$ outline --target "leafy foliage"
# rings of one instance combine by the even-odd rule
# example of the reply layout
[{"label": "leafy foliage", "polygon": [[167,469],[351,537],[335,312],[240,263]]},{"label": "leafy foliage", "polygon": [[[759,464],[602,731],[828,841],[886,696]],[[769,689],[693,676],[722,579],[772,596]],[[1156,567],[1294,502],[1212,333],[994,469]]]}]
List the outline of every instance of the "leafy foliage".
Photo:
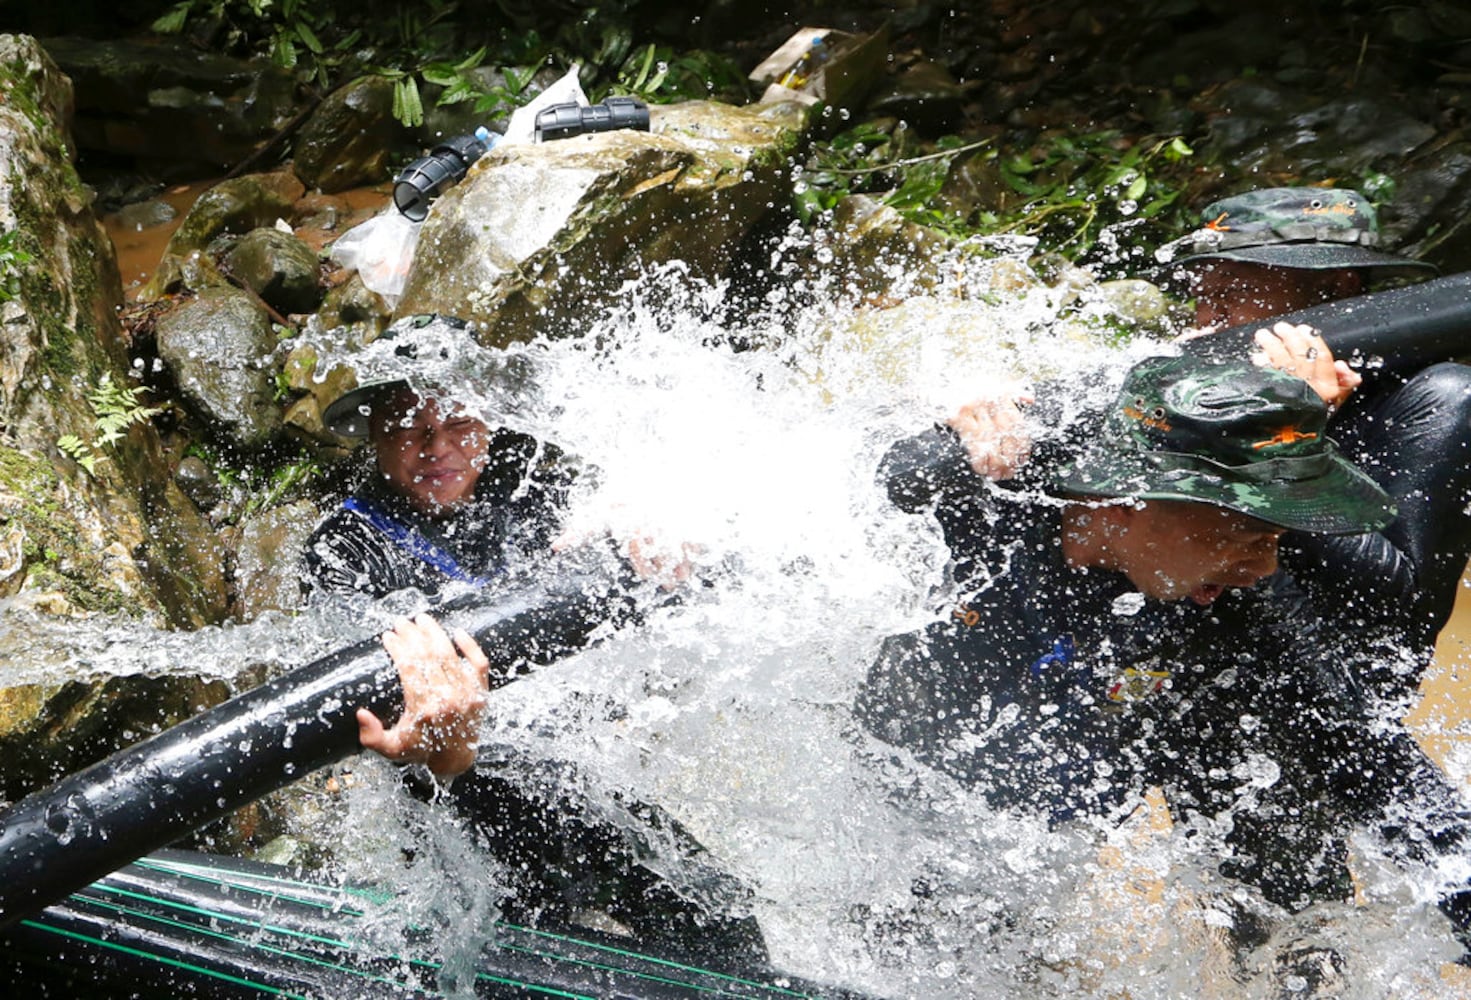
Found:
[{"label": "leafy foliage", "polygon": [[309,492],[321,477],[322,467],[317,459],[304,452],[289,455],[273,466],[239,465],[221,452],[202,442],[196,442],[187,449],[188,454],[203,461],[220,484],[233,498],[227,506],[229,513],[221,521],[232,523],[273,508]]},{"label": "leafy foliage", "polygon": [[580,66],[583,85],[594,101],[609,93],[633,94],[653,103],[716,95],[744,96],[745,76],[728,58],[705,50],[678,54],[667,46],[637,43],[631,21],[637,2],[606,3],[558,21],[550,38],[533,27],[518,26],[520,12],[502,7],[503,19],[486,21],[467,0],[420,0],[412,4],[365,0],[352,8],[327,0],[181,0],[151,25],[156,32],[173,34],[216,26],[218,48],[269,55],[273,62],[326,89],[351,76],[370,71],[394,81],[393,115],[407,127],[422,124],[429,99],[442,106],[473,100],[476,112],[498,118],[524,103],[531,78],[541,66]]},{"label": "leafy foliage", "polygon": [[17,228],[0,233],[0,303],[8,302],[16,298],[20,293],[20,279],[25,268],[33,262],[35,256],[20,245],[21,233]]},{"label": "leafy foliage", "polygon": [[[911,221],[958,236],[1012,234],[1035,236],[1047,249],[1077,258],[1090,253],[1108,227],[1157,220],[1171,226],[1177,222],[1170,215],[1185,188],[1184,171],[1170,169],[1192,155],[1192,149],[1178,136],[1132,140],[1115,131],[1053,134],[1025,149],[1004,149],[988,139],[968,143],[958,136],[941,137],[928,152],[911,152],[906,132],[868,122],[834,136],[827,144],[815,147],[795,192],[795,210],[805,222],[834,207],[842,198],[854,193],[870,193]],[[997,192],[989,203],[957,205],[943,196],[947,185],[958,165],[987,174]]]}]

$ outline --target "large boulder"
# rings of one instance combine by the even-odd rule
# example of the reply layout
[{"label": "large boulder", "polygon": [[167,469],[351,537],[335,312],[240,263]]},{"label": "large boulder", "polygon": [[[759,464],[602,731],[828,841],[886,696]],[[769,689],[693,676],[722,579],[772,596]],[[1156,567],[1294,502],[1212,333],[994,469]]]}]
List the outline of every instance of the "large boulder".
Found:
[{"label": "large boulder", "polygon": [[281,411],[275,400],[275,362],[276,337],[266,310],[248,293],[232,287],[210,288],[165,314],[155,325],[159,356],[170,366],[182,397],[217,433],[239,448],[253,451],[269,443],[281,427]]},{"label": "large boulder", "polygon": [[117,317],[121,285],[111,243],[93,213],[66,152],[72,148],[64,123],[70,97],[67,81],[33,39],[0,35],[0,178],[0,299],[0,590],[8,601],[7,641],[0,657],[7,677],[43,678],[0,688],[0,754],[6,762],[0,795],[12,797],[193,712],[212,695],[207,683],[188,678],[77,678],[61,654],[29,641],[16,621],[54,622],[97,613],[137,617],[148,623],[194,626],[221,620],[228,606],[222,555],[212,532],[173,483],[152,424],[135,412],[110,442],[99,421],[108,414],[127,416],[131,395],[124,336]]},{"label": "large boulder", "polygon": [[739,108],[712,102],[692,102],[655,110],[653,133],[625,131],[585,135],[562,141],[497,148],[479,160],[466,179],[435,202],[420,234],[416,257],[398,306],[398,313],[447,312],[478,321],[487,343],[504,345],[540,334],[557,336],[579,332],[593,309],[605,307],[607,292],[642,274],[652,262],[680,261],[694,277],[716,278],[724,274],[745,234],[786,196],[781,184],[787,160],[802,137],[808,119],[798,104],[785,103]]},{"label": "large boulder", "polygon": [[306,122],[296,140],[294,151],[294,171],[305,185],[327,193],[343,191],[353,187],[387,181],[390,176],[389,165],[397,147],[406,141],[409,133],[392,117],[394,82],[385,77],[370,75],[353,80],[326,97]]},{"label": "large boulder", "polygon": [[211,188],[195,201],[166,247],[165,257],[184,257],[194,251],[203,249],[217,236],[228,233],[242,235],[256,228],[272,226],[277,219],[288,215],[306,189],[288,170],[268,173],[245,175],[225,180]]},{"label": "large boulder", "polygon": [[117,312],[123,294],[112,247],[69,160],[64,118],[68,102],[66,81],[40,47],[24,36],[0,36],[0,174],[12,180],[0,188],[0,272],[0,334],[5,340],[0,366],[0,474],[0,528],[18,542],[22,565],[10,569],[7,592],[58,591],[78,610],[123,608],[160,621],[196,625],[219,619],[226,599],[220,556],[211,532],[168,476],[156,433],[139,412],[127,422],[120,437],[108,444],[98,422],[104,415],[142,408],[129,393],[129,365]]},{"label": "large boulder", "polygon": [[291,233],[272,227],[262,227],[249,232],[229,252],[226,259],[232,274],[280,314],[297,314],[311,312],[322,301],[318,256],[301,240]]},{"label": "large boulder", "polygon": [[48,38],[43,45],[74,83],[77,107],[74,135],[79,147],[113,156],[138,158],[161,176],[190,178],[217,172],[245,161],[287,124],[293,116],[296,85],[290,73],[266,62],[250,62],[201,51],[184,40],[153,37],[137,39]]}]

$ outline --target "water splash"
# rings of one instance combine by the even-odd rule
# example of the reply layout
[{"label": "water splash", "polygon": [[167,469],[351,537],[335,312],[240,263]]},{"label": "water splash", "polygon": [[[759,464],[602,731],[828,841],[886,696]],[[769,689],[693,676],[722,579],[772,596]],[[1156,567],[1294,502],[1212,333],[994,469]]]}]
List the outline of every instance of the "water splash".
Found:
[{"label": "water splash", "polygon": [[[1280,949],[1242,962],[1224,943],[1222,901],[1240,896],[1144,808],[1126,826],[1049,831],[1036,819],[993,811],[977,796],[859,731],[847,709],[883,637],[925,624],[944,584],[945,551],[933,527],[891,509],[872,479],[883,450],[977,395],[1017,382],[1070,384],[1062,419],[1112,392],[1128,359],[1160,348],[1095,336],[1086,314],[1099,308],[1077,284],[1039,282],[1022,261],[1029,246],[991,245],[992,257],[959,254],[934,286],[895,305],[867,307],[845,285],[801,275],[786,245],[773,250],[772,270],[792,278],[755,309],[732,318],[726,288],[698,283],[673,266],[632,285],[586,337],[459,354],[437,377],[487,418],[560,445],[587,464],[569,516],[573,536],[651,537],[692,554],[701,583],[641,627],[495,693],[484,742],[523,760],[555,762],[586,778],[578,793],[606,806],[627,799],[659,803],[690,830],[717,864],[747,883],[776,965],[797,974],[889,995],[953,997],[1260,995],[1274,975],[1270,956],[1313,934],[1356,955],[1373,943],[1401,942],[1362,979],[1381,995],[1432,996],[1414,976],[1432,965],[1445,930],[1423,903],[1383,893],[1363,909],[1319,908],[1279,925]],[[307,832],[333,844],[341,874],[390,882],[406,891],[403,911],[463,949],[446,957],[453,970],[475,949],[503,890],[502,872],[468,846],[445,811],[402,795],[393,770],[365,760],[331,818]],[[20,664],[35,653],[85,672],[199,672],[207,663],[230,675],[257,663],[302,663],[378,626],[317,611],[185,636],[160,636],[120,622],[69,637],[36,621],[0,667],[11,684],[37,677]],[[697,876],[669,857],[663,874],[695,894]]]}]

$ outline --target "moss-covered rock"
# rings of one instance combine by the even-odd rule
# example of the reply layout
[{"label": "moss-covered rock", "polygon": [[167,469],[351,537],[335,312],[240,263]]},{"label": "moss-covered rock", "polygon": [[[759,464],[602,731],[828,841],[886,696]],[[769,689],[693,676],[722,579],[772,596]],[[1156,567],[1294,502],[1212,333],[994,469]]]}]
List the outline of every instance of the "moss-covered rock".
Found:
[{"label": "moss-covered rock", "polygon": [[206,191],[193,205],[170,240],[165,252],[166,256],[184,257],[193,251],[204,249],[215,237],[223,233],[244,234],[256,228],[273,225],[276,219],[289,215],[295,202],[301,197],[305,189],[293,175],[285,170],[268,173],[246,175],[225,180]]},{"label": "moss-covered rock", "polygon": [[80,147],[118,157],[136,157],[151,164],[161,176],[204,177],[244,161],[288,122],[294,113],[295,83],[288,71],[264,61],[249,61],[201,51],[185,40],[155,36],[92,40],[78,37],[49,38],[42,44],[75,84],[77,110],[73,130]]},{"label": "moss-covered rock", "polygon": [[4,496],[6,553],[19,553],[20,564],[6,566],[6,592],[59,593],[69,609],[115,609],[157,620],[192,625],[220,619],[227,601],[219,552],[209,529],[170,481],[158,439],[136,401],[116,440],[106,441],[98,423],[107,413],[129,413],[118,393],[130,386],[127,345],[116,313],[123,297],[114,253],[71,164],[64,115],[68,105],[66,80],[32,38],[0,36],[0,229],[10,251],[0,254],[0,341],[0,491]]},{"label": "moss-covered rock", "polygon": [[190,408],[231,444],[247,450],[263,447],[280,429],[281,413],[275,399],[275,334],[265,310],[247,293],[233,287],[210,289],[161,317],[155,326],[159,356],[169,365],[180,392]]},{"label": "moss-covered rock", "polygon": [[230,251],[226,258],[230,271],[265,302],[281,314],[307,313],[316,308],[322,297],[319,281],[320,270],[317,257],[307,245],[292,234],[272,227],[263,227],[246,234]]}]

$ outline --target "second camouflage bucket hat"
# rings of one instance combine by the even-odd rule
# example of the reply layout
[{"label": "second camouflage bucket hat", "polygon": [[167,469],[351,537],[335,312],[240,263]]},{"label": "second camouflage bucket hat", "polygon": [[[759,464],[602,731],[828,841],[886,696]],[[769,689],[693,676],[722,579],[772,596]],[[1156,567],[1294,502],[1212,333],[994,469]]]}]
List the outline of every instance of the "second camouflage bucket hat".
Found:
[{"label": "second camouflage bucket hat", "polygon": [[1307,382],[1285,373],[1244,362],[1220,363],[1187,356],[1146,359],[1131,369],[1100,433],[1082,457],[1061,473],[1058,484],[1065,491],[1083,496],[1194,501],[1229,509],[1284,528],[1320,534],[1350,534],[1380,529],[1394,519],[1394,506],[1381,488],[1339,453],[1326,435],[1327,407]]},{"label": "second camouflage bucket hat", "polygon": [[1395,277],[1421,279],[1438,273],[1433,265],[1378,250],[1380,235],[1377,214],[1367,199],[1354,190],[1305,187],[1260,189],[1213,202],[1202,211],[1201,227],[1160,249],[1155,256],[1163,264],[1176,267],[1221,259],[1305,270],[1372,269],[1374,280]]}]

